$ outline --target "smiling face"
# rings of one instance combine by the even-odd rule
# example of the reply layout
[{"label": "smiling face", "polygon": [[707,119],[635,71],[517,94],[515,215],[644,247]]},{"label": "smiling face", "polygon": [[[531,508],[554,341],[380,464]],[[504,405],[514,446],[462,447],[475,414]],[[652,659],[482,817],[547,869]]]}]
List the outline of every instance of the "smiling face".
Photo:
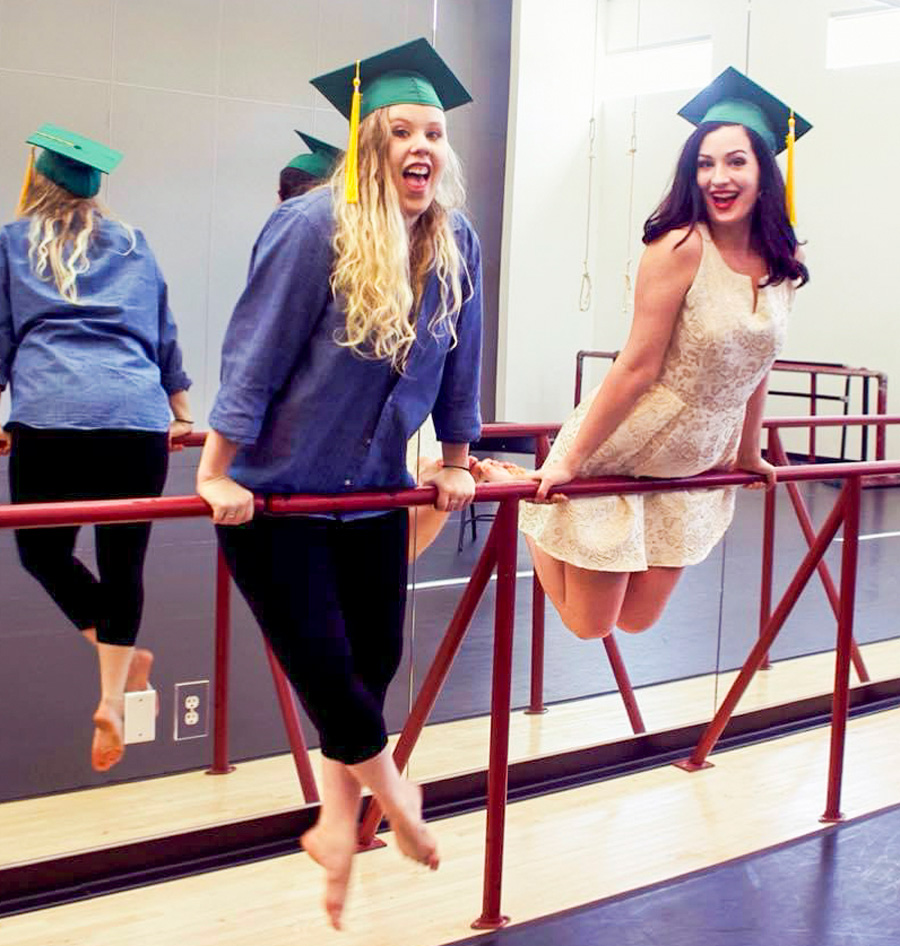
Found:
[{"label": "smiling face", "polygon": [[432,203],[443,171],[447,162],[448,149],[445,118],[442,110],[434,106],[411,104],[389,106],[388,119],[390,130],[390,140],[387,159],[389,172],[399,197],[400,208],[406,222],[411,226]]},{"label": "smiling face", "polygon": [[748,134],[742,125],[724,125],[708,133],[701,142],[697,162],[697,183],[705,203],[708,221],[713,225],[749,224],[759,192],[760,168]]}]

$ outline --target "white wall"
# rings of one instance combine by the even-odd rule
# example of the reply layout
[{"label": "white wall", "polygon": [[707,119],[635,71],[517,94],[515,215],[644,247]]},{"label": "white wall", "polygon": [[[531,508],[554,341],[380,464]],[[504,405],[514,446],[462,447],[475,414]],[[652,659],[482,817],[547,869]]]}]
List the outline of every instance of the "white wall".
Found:
[{"label": "white wall", "polygon": [[[674,114],[696,89],[602,102],[602,55],[597,70],[598,158],[592,228],[594,303],[587,319],[577,311],[577,291],[584,241],[587,158],[587,119],[591,106],[591,84],[583,75],[590,62],[595,2],[567,2],[565,19],[551,0],[518,0],[514,9],[513,61],[519,96],[511,101],[503,267],[509,278],[500,304],[508,359],[500,364],[498,386],[504,419],[560,419],[571,409],[575,351],[580,348],[616,349],[623,343],[631,316],[624,276],[629,258],[633,277],[641,251],[641,226],[664,192],[689,126]],[[731,63],[796,107],[816,126],[797,147],[798,232],[806,247],[812,280],[798,295],[784,357],[842,363],[886,370],[893,380],[890,408],[900,412],[900,346],[895,339],[899,311],[893,254],[898,199],[892,184],[900,145],[900,126],[893,120],[900,91],[900,63],[828,72],[824,67],[828,12],[853,5],[847,0],[751,0],[749,17],[747,0],[641,0],[639,30],[637,0],[597,0],[601,25],[601,50],[644,44],[710,34],[713,44],[713,75]],[[637,138],[633,190],[628,156],[633,108],[636,113]],[[769,413],[798,413],[806,410],[802,401],[772,401]]]}]

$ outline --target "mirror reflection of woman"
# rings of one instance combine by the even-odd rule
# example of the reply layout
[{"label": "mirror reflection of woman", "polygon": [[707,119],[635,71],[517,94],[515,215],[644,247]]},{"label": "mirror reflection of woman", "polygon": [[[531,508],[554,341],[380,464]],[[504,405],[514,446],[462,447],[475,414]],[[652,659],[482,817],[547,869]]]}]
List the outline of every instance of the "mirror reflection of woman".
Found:
[{"label": "mirror reflection of woman", "polygon": [[[320,820],[302,839],[303,848],[326,870],[325,906],[331,923],[339,928],[355,851],[361,790],[368,787],[383,807],[402,853],[433,869],[439,865],[437,843],[422,819],[421,790],[399,774],[387,745],[383,701],[401,659],[407,572],[407,511],[293,517],[254,515],[253,493],[327,493],[390,489],[414,484],[404,462],[408,439],[431,411],[444,457],[432,477],[441,511],[465,508],[475,494],[467,447],[480,433],[481,263],[477,236],[459,211],[463,195],[457,162],[448,143],[444,111],[471,99],[426,42],[421,40],[362,62],[363,102],[358,134],[358,200],[348,190],[344,158],[327,187],[283,203],[271,216],[254,248],[247,286],[235,310],[224,342],[222,380],[198,474],[197,492],[210,504],[230,570],[320,735],[323,763]],[[346,116],[351,112],[353,70],[349,68],[313,81]]]},{"label": "mirror reflection of woman", "polygon": [[[540,580],[566,626],[581,638],[604,637],[616,627],[633,633],[645,630],[657,621],[685,566],[702,561],[725,532],[733,515],[734,489],[618,495],[542,504],[549,490],[580,476],[625,475],[662,478],[692,476],[711,469],[736,468],[766,477],[759,485],[773,485],[777,471],[761,457],[760,435],[768,373],[782,345],[796,287],[808,278],[785,204],[785,186],[773,154],[782,147],[790,110],[735,70],[728,70],[681,112],[698,126],[682,149],[672,188],[644,226],[645,249],[637,278],[633,324],[626,344],[600,387],[586,397],[562,429],[544,466],[532,475],[539,481],[538,504],[522,504],[520,519]],[[487,463],[488,478],[503,480],[510,474]],[[810,127],[798,117],[798,133]]]},{"label": "mirror reflection of woman", "polygon": [[[23,188],[17,220],[0,230],[0,392],[9,383],[12,409],[5,430],[0,432],[0,454],[10,453],[10,490],[13,503],[131,498],[161,495],[173,439],[192,431],[187,378],[161,272],[143,235],[117,219],[96,199],[102,176],[117,164],[122,155],[58,127],[46,125],[27,141],[44,149]],[[148,688],[153,654],[135,646],[143,608],[143,569],[151,523],[95,526],[97,578],[73,552],[79,527],[16,530],[16,541],[22,565],[39,582],[97,652],[102,693],[93,717],[92,766],[105,772],[123,757],[124,692]]]}]

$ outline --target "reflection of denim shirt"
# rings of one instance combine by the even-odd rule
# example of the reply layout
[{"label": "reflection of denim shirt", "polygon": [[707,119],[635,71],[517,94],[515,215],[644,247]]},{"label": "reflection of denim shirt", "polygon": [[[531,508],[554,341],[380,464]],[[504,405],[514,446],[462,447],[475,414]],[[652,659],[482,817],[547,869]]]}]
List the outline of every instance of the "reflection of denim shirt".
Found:
[{"label": "reflection of denim shirt", "polygon": [[470,443],[480,434],[479,392],[482,306],[480,248],[476,234],[462,215],[454,216],[454,233],[468,274],[462,277],[465,302],[456,320],[458,344],[453,348],[447,330],[434,335],[427,327],[438,306],[438,282],[433,273],[428,279],[417,321],[417,337],[403,374],[396,374],[387,362],[364,358],[335,342],[345,324],[344,312],[331,295],[333,217],[330,193],[324,189],[283,203],[270,217],[254,247],[247,284],[227,328],[222,355],[222,383],[210,417],[210,425],[228,439],[241,445],[230,474],[250,489],[268,492],[334,492],[401,487],[414,484],[405,464],[406,442],[432,411],[437,437],[448,443]]},{"label": "reflection of denim shirt", "polygon": [[154,257],[140,231],[136,233],[136,246],[129,252],[129,236],[118,223],[102,219],[89,249],[90,267],[77,277],[78,303],[70,303],[60,295],[52,278],[43,281],[34,274],[28,255],[28,219],[22,219],[0,229],[0,388],[11,385],[12,404],[9,422],[44,428],[167,430],[170,414],[167,395],[189,388],[191,382],[183,370],[174,321],[168,307],[166,287]]}]

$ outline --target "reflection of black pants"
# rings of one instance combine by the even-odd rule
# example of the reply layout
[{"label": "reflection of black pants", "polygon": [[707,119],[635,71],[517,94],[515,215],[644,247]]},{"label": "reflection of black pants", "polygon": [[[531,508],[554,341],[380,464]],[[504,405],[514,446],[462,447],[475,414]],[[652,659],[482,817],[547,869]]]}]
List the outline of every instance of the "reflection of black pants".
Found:
[{"label": "reflection of black pants", "polygon": [[[39,429],[17,425],[13,430],[13,444],[10,462],[10,488],[12,503],[49,502],[160,496],[165,482],[168,462],[167,434],[142,431]],[[15,530],[20,560],[27,571],[38,580],[78,630],[96,627],[99,642],[124,646],[134,645],[143,609],[143,566],[151,527],[150,522],[95,526],[95,545],[99,581],[73,553],[79,526]]]},{"label": "reflection of black pants", "polygon": [[216,527],[231,573],[320,735],[322,754],[350,765],[376,756],[388,742],[382,711],[387,690],[401,659],[407,576],[407,513],[404,508],[384,515],[343,521],[308,517],[260,517],[240,527]]}]

